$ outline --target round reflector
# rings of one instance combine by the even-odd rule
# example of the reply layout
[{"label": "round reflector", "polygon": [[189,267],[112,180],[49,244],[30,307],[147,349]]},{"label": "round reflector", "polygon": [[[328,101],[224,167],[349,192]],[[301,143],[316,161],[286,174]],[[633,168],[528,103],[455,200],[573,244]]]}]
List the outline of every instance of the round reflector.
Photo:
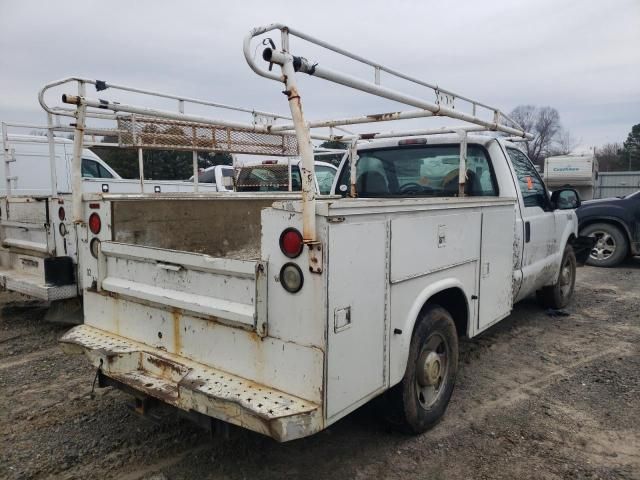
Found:
[{"label": "round reflector", "polygon": [[98,238],[93,238],[90,243],[90,250],[93,257],[97,259],[99,251],[100,241]]},{"label": "round reflector", "polygon": [[302,287],[304,281],[302,272],[300,268],[296,264],[292,263],[287,263],[281,268],[280,273],[280,282],[285,290],[291,293],[295,293],[299,291]]},{"label": "round reflector", "polygon": [[101,229],[101,221],[99,215],[96,213],[92,213],[89,218],[89,227],[91,232],[95,235],[99,234]]},{"label": "round reflector", "polygon": [[284,255],[290,258],[296,258],[301,254],[304,246],[302,234],[296,228],[287,228],[281,233],[279,241],[280,248]]},{"label": "round reflector", "polygon": [[60,220],[63,221],[65,220],[66,216],[66,215],[65,211],[63,207],[59,207],[58,214]]}]

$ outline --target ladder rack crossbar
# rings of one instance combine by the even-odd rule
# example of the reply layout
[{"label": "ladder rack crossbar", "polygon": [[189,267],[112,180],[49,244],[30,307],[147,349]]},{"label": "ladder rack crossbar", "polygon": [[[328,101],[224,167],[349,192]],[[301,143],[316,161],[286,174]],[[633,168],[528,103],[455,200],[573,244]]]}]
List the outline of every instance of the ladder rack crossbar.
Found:
[{"label": "ladder rack crossbar", "polygon": [[[500,131],[512,135],[530,139],[529,134],[510,117],[497,108],[403,73],[358,55],[280,23],[276,23],[255,28],[245,37],[243,48],[247,63],[257,74],[276,81],[283,82],[286,76],[277,74],[259,67],[252,56],[251,42],[253,38],[276,30],[280,30],[282,41],[280,50],[276,50],[272,40],[273,48],[265,48],[262,58],[271,64],[284,65],[287,61],[292,62],[295,72],[299,72],[391,100],[428,111],[434,116],[445,116],[485,127],[490,130]],[[375,80],[371,82],[321,66],[302,57],[292,55],[289,50],[289,36],[294,36],[315,45],[374,68]],[[379,76],[380,71],[414,84],[430,89],[436,98],[435,103],[403,92],[380,85]],[[455,109],[455,100],[467,102],[472,108],[472,113],[466,113]],[[478,109],[483,109],[491,114],[491,120],[481,118],[478,114]],[[330,126],[342,125],[340,123],[334,123]],[[503,118],[509,125],[503,122]],[[332,122],[328,120],[323,123]]]}]

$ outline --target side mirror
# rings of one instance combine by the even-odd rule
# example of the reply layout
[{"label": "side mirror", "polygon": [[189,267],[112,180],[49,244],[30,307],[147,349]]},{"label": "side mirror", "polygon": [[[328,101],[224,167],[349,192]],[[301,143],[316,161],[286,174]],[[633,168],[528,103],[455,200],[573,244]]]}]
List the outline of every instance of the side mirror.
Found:
[{"label": "side mirror", "polygon": [[570,209],[574,209],[578,208],[581,204],[580,197],[576,190],[572,189],[568,189],[564,189],[558,190],[553,191],[551,198],[551,202],[554,210],[557,209],[561,210]]}]

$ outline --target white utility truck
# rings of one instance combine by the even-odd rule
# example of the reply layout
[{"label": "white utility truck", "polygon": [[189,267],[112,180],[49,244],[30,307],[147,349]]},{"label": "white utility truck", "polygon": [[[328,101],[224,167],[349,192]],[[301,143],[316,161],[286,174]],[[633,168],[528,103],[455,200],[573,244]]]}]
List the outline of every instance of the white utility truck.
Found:
[{"label": "white utility truck", "polygon": [[[52,307],[48,312],[48,320],[55,320],[58,314],[70,320],[69,313],[80,308],[78,301],[76,238],[70,212],[71,207],[73,140],[53,135],[53,127],[6,122],[2,122],[2,147],[4,163],[3,180],[0,184],[0,288],[52,302]],[[153,193],[172,192],[194,192],[194,182],[123,179],[97,155],[86,147],[81,152],[80,190],[86,193],[108,192],[112,193],[139,192]],[[47,136],[8,133],[12,130],[47,130]],[[215,184],[200,185],[200,191],[217,191]],[[58,128],[62,132],[70,132],[71,128]]]},{"label": "white utility truck", "polygon": [[546,157],[544,164],[544,179],[546,184],[549,189],[554,190],[560,188],[574,188],[579,194],[582,200],[591,200],[594,196],[595,187],[598,176],[598,163],[592,151],[574,154]]},{"label": "white utility truck", "polygon": [[[76,119],[98,109],[120,116],[143,115],[148,123],[180,123],[186,132],[200,130],[199,141],[215,143],[218,130],[231,139],[228,151],[273,154],[273,145],[283,145],[282,156],[299,149],[302,193],[214,195],[180,200],[139,195],[103,195],[74,199],[83,268],[85,324],[73,328],[60,339],[67,353],[84,353],[96,368],[99,386],[115,386],[133,394],[141,412],[161,401],[210,422],[221,420],[285,441],[315,434],[380,394],[388,395],[390,418],[407,432],[422,433],[442,418],[453,390],[458,364],[458,337],[474,337],[510,314],[514,303],[536,291],[545,305],[558,308],[569,303],[574,289],[577,245],[582,261],[589,251],[577,237],[576,207],[580,202],[574,190],[556,190],[551,198],[532,163],[509,138],[479,134],[487,129],[523,139],[532,137],[499,110],[417,80],[278,23],[254,29],[244,41],[246,62],[260,75],[284,84],[293,122],[254,124],[156,110],[109,100],[66,94],[62,101],[76,106]],[[305,120],[296,77],[303,73],[410,106],[409,110],[314,121]],[[373,68],[373,81],[348,76],[290,53],[289,40],[292,35]],[[335,180],[332,196],[316,196],[312,139],[344,141],[349,147]],[[335,135],[337,126],[446,116],[465,122],[456,127]],[[434,102],[380,85],[381,71],[435,94]],[[259,67],[253,59],[252,38],[271,32],[282,35],[278,50],[269,38],[262,57],[282,73]],[[80,121],[75,139],[80,148],[84,124]],[[100,222],[111,227],[107,231],[90,227]]]}]

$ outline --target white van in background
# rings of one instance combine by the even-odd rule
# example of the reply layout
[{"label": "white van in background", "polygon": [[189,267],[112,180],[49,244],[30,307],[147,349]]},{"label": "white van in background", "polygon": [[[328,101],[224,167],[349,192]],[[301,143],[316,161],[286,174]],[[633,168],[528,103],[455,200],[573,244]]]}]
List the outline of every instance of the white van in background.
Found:
[{"label": "white van in background", "polygon": [[[51,193],[52,178],[50,171],[49,146],[47,137],[36,135],[8,135],[10,166],[11,195],[47,195]],[[71,193],[71,162],[73,151],[73,141],[65,138],[55,137],[56,173],[58,193]],[[82,157],[82,175],[86,178],[116,179],[122,178],[100,158],[89,149],[84,149]],[[0,184],[0,195],[5,195],[7,191],[7,177],[3,173],[3,180]]]},{"label": "white van in background", "polygon": [[547,157],[544,163],[544,179],[547,186],[550,190],[555,190],[561,187],[571,187],[575,189],[583,200],[589,200],[594,198],[595,185],[598,177],[598,162],[592,152],[585,152],[566,155]]}]

